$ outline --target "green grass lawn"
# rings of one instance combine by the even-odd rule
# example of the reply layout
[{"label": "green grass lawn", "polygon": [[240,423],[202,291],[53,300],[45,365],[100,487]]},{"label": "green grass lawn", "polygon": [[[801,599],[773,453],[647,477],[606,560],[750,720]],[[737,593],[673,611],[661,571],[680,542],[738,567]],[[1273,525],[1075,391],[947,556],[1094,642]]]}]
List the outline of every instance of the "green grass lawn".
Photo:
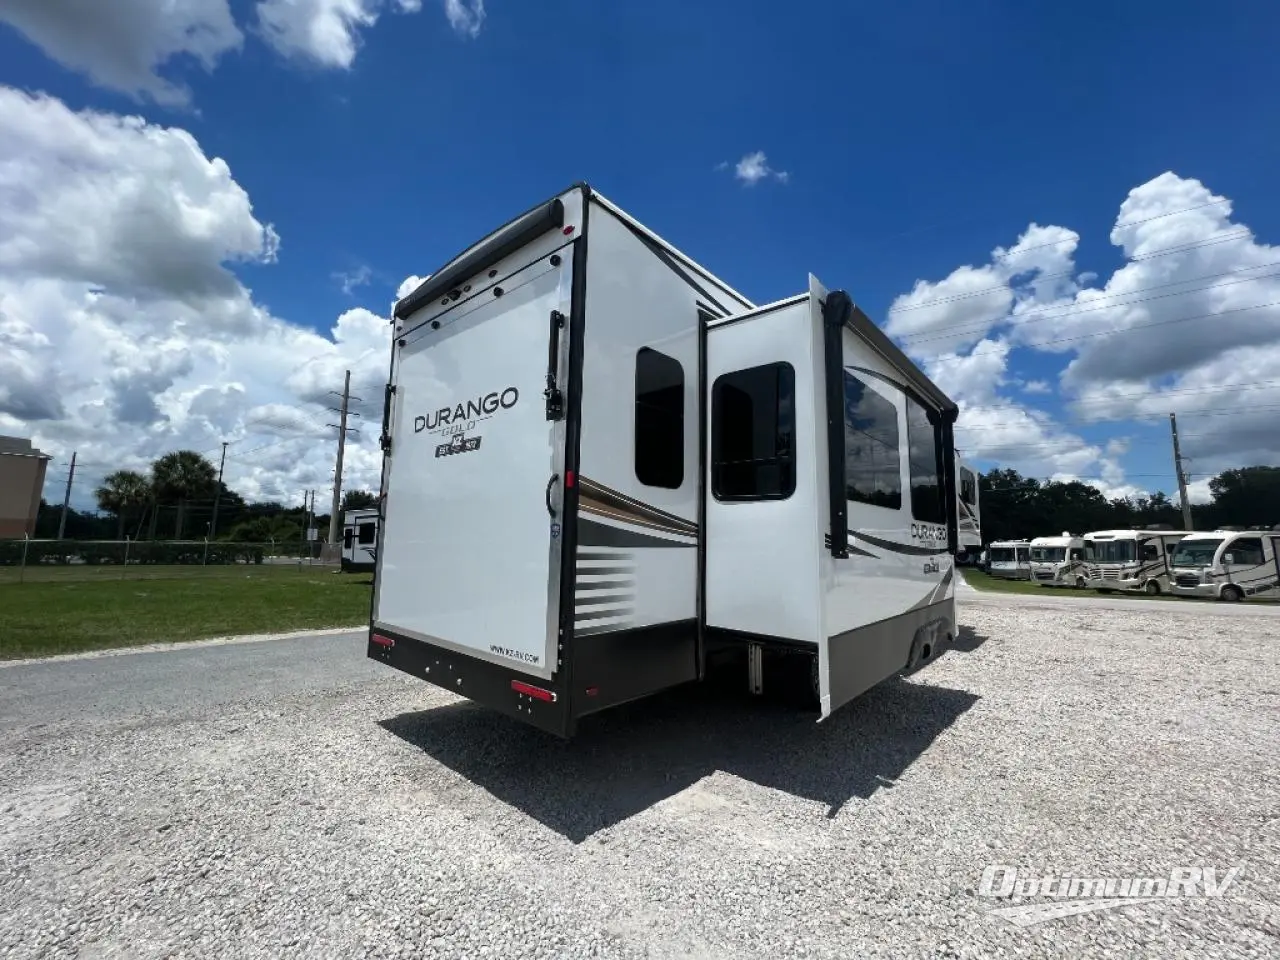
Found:
[{"label": "green grass lawn", "polygon": [[273,569],[264,567],[206,568],[206,575],[177,579],[163,574],[153,579],[100,580],[0,583],[0,659],[26,658],[151,643],[192,640],[219,636],[361,625],[369,620],[370,575],[344,575],[324,567]]}]

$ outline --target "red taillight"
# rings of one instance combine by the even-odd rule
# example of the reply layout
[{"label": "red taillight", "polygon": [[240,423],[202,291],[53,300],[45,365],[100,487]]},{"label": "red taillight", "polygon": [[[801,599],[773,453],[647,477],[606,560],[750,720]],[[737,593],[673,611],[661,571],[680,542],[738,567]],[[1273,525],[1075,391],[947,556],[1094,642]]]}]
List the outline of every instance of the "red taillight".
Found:
[{"label": "red taillight", "polygon": [[565,488],[572,488],[575,484],[576,477],[575,472],[570,470],[565,472]]},{"label": "red taillight", "polygon": [[572,234],[575,229],[574,225],[567,225],[562,229],[563,234],[567,236]]},{"label": "red taillight", "polygon": [[585,694],[590,697],[594,697],[598,695],[599,690],[597,686],[592,686],[585,689]]},{"label": "red taillight", "polygon": [[394,647],[395,643],[394,639],[382,635],[372,634],[370,639],[372,643],[385,647],[389,649]]},{"label": "red taillight", "polygon": [[537,687],[531,685],[518,680],[512,680],[511,685],[512,689],[517,692],[545,702],[555,702],[557,698],[556,692]]}]

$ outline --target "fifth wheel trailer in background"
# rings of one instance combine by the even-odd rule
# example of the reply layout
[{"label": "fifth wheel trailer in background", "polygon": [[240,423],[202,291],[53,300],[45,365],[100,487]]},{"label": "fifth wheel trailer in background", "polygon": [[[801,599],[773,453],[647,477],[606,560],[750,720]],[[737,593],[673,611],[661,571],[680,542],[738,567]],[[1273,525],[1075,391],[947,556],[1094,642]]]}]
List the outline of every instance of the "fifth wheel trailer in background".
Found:
[{"label": "fifth wheel trailer in background", "polygon": [[379,510],[375,508],[348,509],[343,516],[343,534],[341,556],[341,569],[350,572],[374,571],[375,567],[376,548],[379,520]]},{"label": "fifth wheel trailer in background", "polygon": [[796,296],[758,307],[588,187],[580,184],[539,205],[468,248],[395,306],[391,370],[384,413],[383,511],[368,648],[369,657],[561,736],[571,736],[580,717],[702,677],[712,655],[740,656],[753,691],[772,680],[765,667],[798,655],[808,660],[814,696],[822,717],[879,682],[932,660],[956,635],[952,558],[957,545],[953,404],[841,291],[829,292],[814,279]]}]

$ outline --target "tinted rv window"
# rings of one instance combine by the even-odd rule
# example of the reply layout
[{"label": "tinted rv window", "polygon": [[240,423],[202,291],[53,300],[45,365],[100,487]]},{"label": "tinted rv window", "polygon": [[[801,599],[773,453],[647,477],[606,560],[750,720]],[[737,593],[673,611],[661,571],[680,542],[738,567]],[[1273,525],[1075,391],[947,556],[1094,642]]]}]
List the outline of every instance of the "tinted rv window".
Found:
[{"label": "tinted rv window", "polygon": [[677,489],[683,482],[684,435],[684,373],[681,364],[673,358],[649,348],[642,348],[636,355],[635,386],[635,471],[638,480],[645,485]]},{"label": "tinted rv window", "polygon": [[359,543],[363,545],[372,543],[376,540],[375,533],[375,523],[364,523],[359,526]]},{"label": "tinted rv window", "polygon": [[963,468],[960,471],[960,479],[961,499],[966,503],[972,505],[976,504],[976,491],[977,487],[975,475],[967,469]]},{"label": "tinted rv window", "polygon": [[775,363],[724,374],[715,381],[712,392],[712,493],[719,500],[785,499],[795,490],[794,370],[789,363]]},{"label": "tinted rv window", "polygon": [[353,544],[353,538],[354,532],[352,528],[347,528],[344,532],[344,548],[350,549]]},{"label": "tinted rv window", "polygon": [[1259,565],[1265,563],[1263,545],[1260,538],[1239,538],[1229,545],[1228,551],[1232,553],[1237,566],[1246,566]]},{"label": "tinted rv window", "polygon": [[899,510],[902,505],[902,487],[898,415],[895,405],[868,386],[860,379],[846,372],[844,377],[845,397],[846,494],[848,500]]},{"label": "tinted rv window", "polygon": [[947,518],[943,489],[939,474],[941,437],[939,429],[931,423],[925,408],[908,396],[906,402],[912,513],[914,520],[945,525]]}]

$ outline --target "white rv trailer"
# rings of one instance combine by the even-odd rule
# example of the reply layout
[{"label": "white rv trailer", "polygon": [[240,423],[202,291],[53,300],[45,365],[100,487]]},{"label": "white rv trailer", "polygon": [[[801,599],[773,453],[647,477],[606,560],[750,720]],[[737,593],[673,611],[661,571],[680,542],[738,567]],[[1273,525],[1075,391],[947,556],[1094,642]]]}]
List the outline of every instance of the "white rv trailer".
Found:
[{"label": "white rv trailer", "polygon": [[1047,586],[1064,586],[1084,588],[1086,584],[1084,572],[1084,542],[1082,538],[1063,531],[1062,536],[1033,538],[1030,542],[1030,574],[1034,582]]},{"label": "white rv trailer", "polygon": [[1027,580],[1031,579],[1030,554],[1030,544],[1026,539],[1014,541],[998,541],[990,544],[988,550],[988,571],[990,575],[1006,579]]},{"label": "white rv trailer", "polygon": [[962,459],[957,458],[957,491],[958,545],[957,562],[975,564],[979,562],[983,544],[980,519],[979,494],[979,476],[975,470]]},{"label": "white rv trailer", "polygon": [[1228,601],[1239,601],[1247,597],[1272,598],[1280,597],[1280,532],[1219,530],[1214,532],[1193,533],[1180,540],[1171,556],[1171,593],[1182,596],[1206,597]]},{"label": "white rv trailer", "polygon": [[952,561],[956,534],[953,439],[956,406],[841,292],[826,292],[814,278],[801,294],[759,308],[583,184],[522,215],[468,249],[398,302],[383,422],[383,510],[367,656],[561,736],[571,736],[584,715],[702,677],[711,654],[739,657],[752,691],[760,691],[775,652],[806,656],[821,717],[883,680],[933,660],[956,634]]},{"label": "white rv trailer", "polygon": [[1084,534],[1086,586],[1104,592],[1119,591],[1140,592],[1156,595],[1170,590],[1168,558],[1180,540],[1189,535],[1188,531],[1149,528],[1141,529],[1097,531]]},{"label": "white rv trailer", "polygon": [[377,532],[380,518],[378,508],[359,508],[345,511],[343,521],[344,525],[341,558],[341,570],[355,572],[372,571],[375,567]]}]

